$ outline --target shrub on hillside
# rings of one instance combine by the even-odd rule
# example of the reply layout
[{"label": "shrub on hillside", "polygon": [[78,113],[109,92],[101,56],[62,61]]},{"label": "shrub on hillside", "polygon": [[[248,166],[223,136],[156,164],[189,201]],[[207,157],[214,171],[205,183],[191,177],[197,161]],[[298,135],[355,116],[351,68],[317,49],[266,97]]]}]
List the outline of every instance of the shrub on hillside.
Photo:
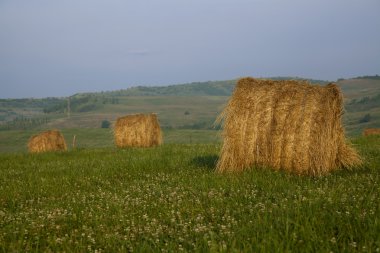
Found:
[{"label": "shrub on hillside", "polygon": [[371,118],[371,116],[368,112],[368,114],[364,115],[364,117],[359,120],[359,123],[365,123],[370,122]]},{"label": "shrub on hillside", "polygon": [[109,128],[111,124],[111,122],[107,120],[103,120],[101,124],[101,128]]}]

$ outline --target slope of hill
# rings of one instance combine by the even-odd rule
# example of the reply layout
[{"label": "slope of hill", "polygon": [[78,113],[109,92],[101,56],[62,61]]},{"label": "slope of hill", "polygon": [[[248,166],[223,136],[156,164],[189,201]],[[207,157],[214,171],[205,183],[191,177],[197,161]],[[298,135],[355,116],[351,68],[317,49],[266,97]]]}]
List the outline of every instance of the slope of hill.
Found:
[{"label": "slope of hill", "polygon": [[[102,120],[107,120],[113,122],[117,117],[127,114],[157,112],[161,123],[164,128],[197,129],[212,129],[212,124],[227,102],[234,88],[236,80],[204,82],[158,87],[135,87],[123,90],[93,93],[86,93],[76,94],[68,98],[24,99],[0,99],[0,129],[28,129],[51,128],[100,128]],[[380,82],[379,78],[366,77],[364,78],[342,79],[337,82],[344,94],[346,103],[346,112],[344,116],[344,121],[349,134],[359,134],[365,127],[380,127]],[[324,85],[327,81],[309,80],[313,83]],[[287,77],[278,77],[272,79],[298,79]]]},{"label": "slope of hill", "polygon": [[97,104],[95,110],[83,112],[72,112],[69,118],[64,113],[60,119],[50,121],[47,126],[58,128],[100,127],[103,120],[107,120],[113,122],[116,118],[126,114],[143,113],[149,113],[154,112],[158,114],[161,125],[165,128],[207,129],[212,128],[212,124],[216,116],[222,109],[224,105],[228,100],[228,96],[148,96],[120,96],[117,103]]},{"label": "slope of hill", "polygon": [[351,99],[356,99],[368,96],[373,96],[380,93],[380,79],[364,78],[355,78],[351,79],[339,80],[337,83],[341,88],[346,98],[350,100]]}]

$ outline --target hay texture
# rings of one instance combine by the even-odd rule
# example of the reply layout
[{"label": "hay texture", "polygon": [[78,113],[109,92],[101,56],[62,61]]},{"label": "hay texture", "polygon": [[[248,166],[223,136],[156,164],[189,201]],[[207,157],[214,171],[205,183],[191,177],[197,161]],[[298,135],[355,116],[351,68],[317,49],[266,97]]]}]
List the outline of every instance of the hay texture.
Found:
[{"label": "hay texture", "polygon": [[374,135],[380,135],[380,129],[378,128],[368,128],[369,129],[365,129],[363,132],[364,137],[365,136]]},{"label": "hay texture", "polygon": [[129,147],[150,147],[157,146],[162,144],[162,134],[158,119],[156,114],[150,114],[146,115],[142,114],[137,114],[133,115],[128,115],[117,119],[116,123],[114,127],[114,138],[116,146],[120,148]]},{"label": "hay texture", "polygon": [[67,149],[66,143],[64,137],[59,130],[49,130],[33,136],[29,139],[28,145],[28,149],[30,153],[36,153],[52,151],[66,151]]},{"label": "hay texture", "polygon": [[228,104],[219,118],[224,120],[224,126],[223,135],[224,141],[217,167],[217,172],[228,172],[241,171],[253,165],[281,169],[298,174],[321,175],[338,168],[348,168],[360,164],[361,160],[357,153],[345,142],[344,130],[341,123],[343,97],[338,86],[334,84],[330,84],[324,87],[311,85],[305,81],[279,81],[255,79],[247,77],[239,80]]}]

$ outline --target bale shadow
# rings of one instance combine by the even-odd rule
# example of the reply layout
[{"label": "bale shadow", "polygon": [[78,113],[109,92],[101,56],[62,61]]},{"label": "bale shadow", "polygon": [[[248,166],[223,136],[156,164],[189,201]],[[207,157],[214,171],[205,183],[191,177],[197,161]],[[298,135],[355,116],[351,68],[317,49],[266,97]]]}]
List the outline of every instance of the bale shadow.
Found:
[{"label": "bale shadow", "polygon": [[216,166],[217,161],[219,157],[220,156],[214,155],[208,155],[204,156],[198,156],[194,158],[191,160],[191,164],[198,167],[203,168],[210,170],[214,170]]}]

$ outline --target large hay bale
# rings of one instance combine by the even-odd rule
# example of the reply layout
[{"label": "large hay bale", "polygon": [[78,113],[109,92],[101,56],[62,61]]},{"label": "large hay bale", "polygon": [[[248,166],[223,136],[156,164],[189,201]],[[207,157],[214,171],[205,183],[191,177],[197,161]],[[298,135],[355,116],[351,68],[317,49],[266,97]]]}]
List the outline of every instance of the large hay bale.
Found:
[{"label": "large hay bale", "polygon": [[28,149],[30,153],[35,153],[53,151],[66,151],[67,149],[66,143],[64,137],[59,130],[49,130],[33,136],[29,139],[28,144]]},{"label": "large hay bale", "polygon": [[137,114],[133,115],[128,115],[117,119],[116,123],[114,127],[114,138],[116,146],[120,148],[127,147],[148,147],[157,146],[162,144],[162,134],[158,119],[156,114],[150,114],[146,115],[142,114]]},{"label": "large hay bale", "polygon": [[380,129],[378,128],[368,128],[364,130],[363,133],[364,136],[373,135],[380,135]]},{"label": "large hay bale", "polygon": [[305,81],[284,81],[262,80],[250,78],[243,78],[238,81],[231,99],[219,118],[224,120],[224,126],[223,135],[224,141],[217,167],[217,172],[241,171],[253,165],[282,169],[299,174],[320,175],[335,169],[345,167],[350,167],[360,164],[361,160],[357,153],[345,142],[344,130],[341,123],[343,97],[338,86],[334,84],[330,84],[324,87],[311,85]]}]

